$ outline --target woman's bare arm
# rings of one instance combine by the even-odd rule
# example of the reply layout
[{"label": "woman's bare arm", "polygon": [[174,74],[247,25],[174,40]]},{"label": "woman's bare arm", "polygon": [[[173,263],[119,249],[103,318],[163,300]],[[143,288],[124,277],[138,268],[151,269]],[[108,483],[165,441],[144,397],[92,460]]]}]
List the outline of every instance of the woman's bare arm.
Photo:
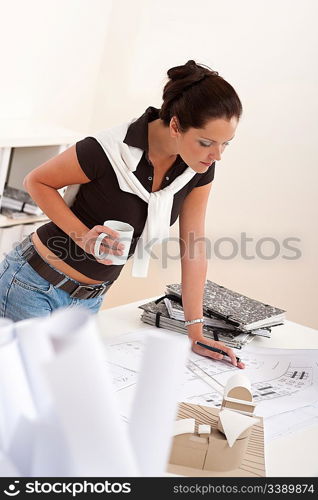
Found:
[{"label": "woman's bare arm", "polygon": [[[182,294],[184,312],[187,320],[203,317],[203,294],[207,268],[206,247],[204,239],[205,233],[205,216],[206,208],[211,187],[211,183],[204,186],[194,188],[185,199],[180,212],[179,221],[180,250],[181,258]],[[189,336],[193,338],[202,337],[202,324],[195,324],[188,327]]]},{"label": "woman's bare arm", "polygon": [[[87,252],[93,254],[94,243],[99,234],[106,231],[113,240],[104,238],[103,242],[109,247],[109,253],[120,254],[121,247],[116,240],[118,233],[105,226],[97,225],[90,229],[77,218],[65,202],[57,189],[70,185],[87,183],[91,181],[85,174],[81,168],[77,158],[75,146],[74,145],[31,171],[24,179],[24,187],[36,203],[48,217],[52,221],[74,240],[76,244],[83,248]],[[111,260],[98,260],[98,262],[105,264],[111,264]]]},{"label": "woman's bare arm", "polygon": [[[203,317],[203,297],[207,268],[205,230],[205,216],[208,199],[212,183],[195,188],[191,192],[186,198],[183,204],[179,219],[180,231],[180,244],[181,260],[182,282],[182,295],[183,307],[186,320],[190,320]],[[230,358],[232,363],[240,368],[244,368],[244,363],[236,363],[236,357],[234,351],[221,342],[215,341],[204,337],[202,323],[199,323],[188,326],[188,335],[192,342],[192,349],[198,354],[216,359],[222,359],[223,355],[212,352],[195,344],[195,340],[201,341],[206,344],[219,348],[226,352]]]}]

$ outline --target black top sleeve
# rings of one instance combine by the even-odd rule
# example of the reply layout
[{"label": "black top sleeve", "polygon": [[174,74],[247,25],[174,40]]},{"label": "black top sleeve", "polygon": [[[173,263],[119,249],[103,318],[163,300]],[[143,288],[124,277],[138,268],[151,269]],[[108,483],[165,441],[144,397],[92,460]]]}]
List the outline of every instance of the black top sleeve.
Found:
[{"label": "black top sleeve", "polygon": [[76,143],[76,150],[78,161],[82,169],[89,179],[92,180],[96,179],[102,176],[105,172],[105,167],[107,162],[107,158],[103,149],[99,143],[92,137],[87,137],[77,142]]},{"label": "black top sleeve", "polygon": [[199,179],[197,183],[196,183],[194,187],[197,187],[202,186],[208,184],[212,181],[213,181],[215,172],[215,161],[208,169],[205,173],[201,174],[198,175]]}]

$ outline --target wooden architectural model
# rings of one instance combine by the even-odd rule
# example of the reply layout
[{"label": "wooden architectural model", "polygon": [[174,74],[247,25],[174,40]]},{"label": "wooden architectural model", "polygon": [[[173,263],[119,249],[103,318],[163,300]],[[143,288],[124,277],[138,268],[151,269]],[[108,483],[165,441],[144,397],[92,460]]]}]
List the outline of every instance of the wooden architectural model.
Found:
[{"label": "wooden architectural model", "polygon": [[[222,471],[222,475],[227,475],[240,468],[245,458],[252,430],[263,419],[254,417],[255,406],[252,395],[250,382],[245,375],[238,374],[231,377],[225,387],[221,410],[212,408],[217,418],[213,422],[209,421],[208,412],[202,412],[207,415],[204,423],[196,422],[197,418],[182,418],[176,421],[175,432],[169,463],[181,467],[180,473],[186,473],[186,468],[191,468],[192,474],[194,470],[218,473]],[[197,406],[198,411],[208,408],[195,405],[189,405],[193,407]],[[263,446],[261,452],[264,459]],[[260,474],[265,476],[265,470]],[[172,467],[176,473],[176,467]]]}]

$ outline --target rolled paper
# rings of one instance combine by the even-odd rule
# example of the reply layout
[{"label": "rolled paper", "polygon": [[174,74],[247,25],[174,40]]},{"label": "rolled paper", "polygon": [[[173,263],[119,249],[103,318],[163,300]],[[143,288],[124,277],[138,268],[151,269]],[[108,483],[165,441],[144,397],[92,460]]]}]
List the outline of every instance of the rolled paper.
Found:
[{"label": "rolled paper", "polygon": [[129,427],[131,439],[140,471],[143,476],[159,476],[165,473],[171,446],[179,393],[181,384],[185,374],[185,367],[190,348],[189,339],[168,333],[152,333],[147,339],[141,365],[141,369],[132,408]]},{"label": "rolled paper", "polygon": [[45,318],[35,318],[23,320],[15,323],[15,332],[18,342],[21,356],[37,410],[38,414],[45,414],[48,409],[52,406],[52,399],[43,370],[43,365],[51,360],[55,357],[55,353],[49,333],[51,317]]},{"label": "rolled paper", "polygon": [[73,475],[78,476],[93,476],[103,477],[134,476],[138,475],[135,459],[129,438],[127,427],[120,417],[119,407],[105,353],[101,340],[98,333],[96,321],[93,315],[83,308],[77,307],[53,313],[50,333],[55,351],[55,358],[44,366],[45,372],[54,403],[54,408],[61,428],[67,441],[69,451],[73,465]]},{"label": "rolled paper", "polygon": [[19,420],[24,416],[33,420],[37,415],[36,410],[24,367],[21,357],[17,340],[14,334],[13,323],[7,321],[1,329],[0,334],[0,405],[1,409],[0,414],[0,439],[2,450],[7,451]]}]

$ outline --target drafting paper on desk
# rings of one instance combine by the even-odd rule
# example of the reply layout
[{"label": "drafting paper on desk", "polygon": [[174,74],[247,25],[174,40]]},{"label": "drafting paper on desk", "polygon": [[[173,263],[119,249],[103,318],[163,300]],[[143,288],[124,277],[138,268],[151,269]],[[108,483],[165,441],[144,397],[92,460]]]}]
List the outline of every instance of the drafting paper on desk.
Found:
[{"label": "drafting paper on desk", "polygon": [[[105,360],[94,317],[84,310],[76,308],[63,311],[63,313],[55,312],[54,339],[54,345],[56,353],[55,359],[46,365],[45,370],[49,386],[51,390],[57,416],[68,443],[74,469],[73,474],[77,476],[133,476],[137,474],[134,456],[127,434],[127,429],[119,418],[118,406],[114,390]],[[58,326],[59,320],[63,324],[72,324],[71,335],[63,337]]]},{"label": "drafting paper on desk", "polygon": [[275,439],[280,438],[287,434],[293,433],[318,424],[318,400],[317,402],[303,407],[266,418],[265,435],[265,443]]},{"label": "drafting paper on desk", "polygon": [[[241,464],[238,468],[230,470],[224,471],[203,470],[198,468],[177,465],[170,462],[168,466],[167,471],[171,473],[194,477],[206,476],[209,477],[261,477],[265,476],[264,442],[263,422],[261,417],[258,422],[253,425],[245,454]],[[196,426],[204,424],[212,425],[212,435],[217,432],[217,425],[219,410],[216,408],[186,403],[179,403],[178,418],[194,418],[196,422]]]},{"label": "drafting paper on desk", "polygon": [[142,360],[140,376],[137,383],[137,387],[129,422],[129,432],[140,470],[143,476],[156,476],[164,474],[170,448],[177,407],[178,393],[182,380],[190,345],[188,339],[177,335],[171,336],[154,333],[148,335]]},{"label": "drafting paper on desk", "polygon": [[[244,372],[252,381],[253,398],[257,404],[257,414],[267,417],[309,405],[318,400],[318,350],[297,350],[260,348],[253,346],[248,346],[239,354],[246,367]],[[227,363],[210,363],[210,361],[191,352],[191,362],[205,374],[205,380],[216,390],[222,391],[229,377],[233,375],[236,369]]]},{"label": "drafting paper on desk", "polygon": [[104,341],[106,350],[107,360],[118,367],[126,368],[137,373],[140,369],[141,362],[145,343],[147,335],[151,330],[137,330],[139,331],[108,338]]},{"label": "drafting paper on desk", "polygon": [[[296,415],[304,428],[314,424],[317,418],[315,405],[318,401],[317,350],[293,350],[261,348],[251,345],[237,352],[245,363],[247,367],[244,371],[253,382],[252,386],[254,399],[257,404],[257,415],[269,419],[270,431],[268,439],[284,436],[288,433],[298,429]],[[199,405],[221,407],[223,390],[228,378],[238,371],[228,361],[216,362],[191,352],[187,365],[185,382],[181,386],[179,400]],[[129,413],[136,386],[133,379],[138,376],[135,371],[127,385],[118,379],[120,389],[117,393],[120,401],[121,414],[129,421]],[[143,340],[150,332],[159,330],[152,328],[148,330],[140,329],[110,341],[121,345],[122,361],[125,366],[125,370],[129,370],[129,361],[124,362],[125,352],[125,343],[130,341],[142,350]],[[284,424],[284,420],[280,418],[272,420],[285,412],[289,412],[288,421],[291,425]],[[107,352],[111,360],[112,344],[107,346]],[[160,329],[161,334],[174,335],[168,330]],[[110,363],[110,368],[113,373],[114,365]],[[130,345],[130,352],[135,352]],[[122,369],[118,364],[117,369]]]},{"label": "drafting paper on desk", "polygon": [[[141,367],[141,363],[145,348],[145,344],[149,335],[154,333],[174,338],[180,336],[174,332],[164,329],[159,330],[151,328],[147,329],[140,329],[118,336],[110,337],[104,340],[106,357],[111,373],[114,385],[116,389],[122,415],[127,422],[130,416],[132,402],[135,395],[136,384]],[[207,393],[207,399],[211,400],[211,391],[209,385],[206,384],[187,368],[185,368],[185,382],[181,385],[179,402],[189,395]],[[182,337],[183,342],[187,342],[187,337]],[[203,402],[208,402],[204,398]],[[219,394],[217,399],[220,400]]]}]

